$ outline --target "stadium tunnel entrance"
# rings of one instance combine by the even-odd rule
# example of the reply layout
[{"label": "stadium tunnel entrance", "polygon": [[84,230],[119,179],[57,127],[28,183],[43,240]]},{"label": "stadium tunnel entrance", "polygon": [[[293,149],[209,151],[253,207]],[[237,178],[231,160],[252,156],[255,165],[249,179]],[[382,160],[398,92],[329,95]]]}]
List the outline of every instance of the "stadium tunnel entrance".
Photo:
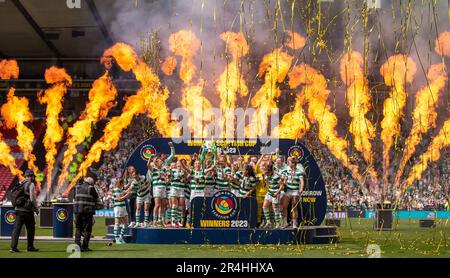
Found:
[{"label": "stadium tunnel entrance", "polygon": [[[307,148],[302,144],[294,140],[286,139],[279,139],[279,154],[286,159],[289,156],[294,155],[298,157],[299,161],[303,166],[305,170],[304,190],[302,194],[300,210],[301,224],[308,226],[317,226],[321,224],[326,214],[327,198],[325,186],[322,174],[314,158]],[[169,154],[170,152],[169,142],[173,142],[175,150],[176,157],[188,158],[195,153],[199,154],[204,143],[212,140],[196,139],[182,140],[179,138],[149,138],[138,145],[128,159],[126,166],[134,166],[139,174],[145,175],[147,171],[147,161],[153,155],[160,153]],[[265,150],[266,146],[260,139],[214,139],[214,143],[221,152],[230,156],[242,156],[246,157],[255,156],[266,154]],[[259,206],[258,210],[261,210],[261,205],[267,190],[264,186],[256,189],[256,196]]]}]

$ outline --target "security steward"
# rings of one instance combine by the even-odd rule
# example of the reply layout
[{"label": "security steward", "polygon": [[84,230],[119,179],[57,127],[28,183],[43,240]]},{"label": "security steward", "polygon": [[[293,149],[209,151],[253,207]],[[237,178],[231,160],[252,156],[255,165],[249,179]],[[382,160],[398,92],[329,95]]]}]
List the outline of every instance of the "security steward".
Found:
[{"label": "security steward", "polygon": [[[89,241],[91,237],[93,222],[93,216],[94,216],[96,207],[99,202],[99,196],[94,186],[94,179],[88,176],[84,178],[84,181],[76,186],[75,189],[74,205],[75,219],[76,232],[75,233],[75,242],[80,248],[81,252],[92,251],[89,248]],[[81,238],[83,235],[83,241],[81,244]]]},{"label": "security steward", "polygon": [[17,184],[11,188],[11,200],[15,206],[16,218],[11,238],[11,246],[10,253],[18,253],[19,251],[17,247],[19,238],[23,225],[25,225],[27,232],[27,251],[30,252],[40,251],[34,247],[35,227],[35,223],[34,212],[38,213],[35,188],[35,176],[32,170],[27,169],[24,174],[24,180]]}]

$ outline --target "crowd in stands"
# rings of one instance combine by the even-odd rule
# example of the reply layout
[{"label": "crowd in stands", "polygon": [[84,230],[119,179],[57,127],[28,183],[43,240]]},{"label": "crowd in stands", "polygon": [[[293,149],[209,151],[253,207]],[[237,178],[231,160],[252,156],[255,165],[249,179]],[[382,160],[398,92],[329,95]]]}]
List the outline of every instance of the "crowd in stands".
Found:
[{"label": "crowd in stands", "polygon": [[[370,184],[370,190],[360,185],[343,166],[318,139],[313,130],[308,133],[303,142],[312,153],[321,170],[327,191],[328,207],[334,210],[352,209],[357,210],[374,208],[376,204],[383,202],[381,193],[384,183]],[[450,157],[443,154],[441,160],[437,163],[430,163],[429,167],[424,173],[423,178],[415,182],[413,186],[409,188],[401,199],[398,209],[409,210],[445,210],[448,200],[450,185]],[[97,182],[98,187],[101,191],[101,197],[108,208],[112,207],[112,189],[118,176],[122,174],[128,157],[139,143],[148,138],[148,119],[144,117],[135,120],[131,126],[123,133],[122,138],[117,148],[103,156],[103,163],[99,168],[99,178]],[[393,201],[398,191],[389,189],[388,198]],[[405,174],[409,173],[411,165],[405,168]],[[418,157],[413,157],[412,161],[417,161]]]}]

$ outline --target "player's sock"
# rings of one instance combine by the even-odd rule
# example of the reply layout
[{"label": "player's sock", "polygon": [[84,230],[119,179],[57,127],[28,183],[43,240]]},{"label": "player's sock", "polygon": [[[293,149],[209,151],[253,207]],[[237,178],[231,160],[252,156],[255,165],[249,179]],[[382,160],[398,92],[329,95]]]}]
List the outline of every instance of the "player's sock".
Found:
[{"label": "player's sock", "polygon": [[136,210],[135,218],[136,220],[136,225],[137,227],[140,222],[141,211],[140,210]]},{"label": "player's sock", "polygon": [[120,238],[123,239],[123,238],[126,233],[126,227],[123,223],[121,226]]},{"label": "player's sock", "polygon": [[180,223],[182,222],[183,217],[182,213],[182,209],[181,207],[177,207],[177,222]]},{"label": "player's sock", "polygon": [[149,223],[149,211],[145,211],[144,217],[145,215],[144,219],[144,222],[147,223]]},{"label": "player's sock", "polygon": [[172,209],[170,208],[171,209],[167,209],[167,217],[168,221],[171,221],[172,217]]},{"label": "player's sock", "polygon": [[273,210],[270,211],[270,216],[269,220],[274,220],[275,222],[275,214]]},{"label": "player's sock", "polygon": [[275,223],[280,224],[281,218],[281,213],[279,209],[274,209]]},{"label": "player's sock", "polygon": [[157,223],[159,219],[158,220],[158,215],[159,214],[155,213],[153,215],[153,223],[156,224]]},{"label": "player's sock", "polygon": [[264,208],[263,206],[263,212],[266,223],[270,223],[271,221],[270,212],[268,208]]},{"label": "player's sock", "polygon": [[177,206],[175,205],[173,205],[171,209],[171,220],[172,224],[175,224],[177,221]]},{"label": "player's sock", "polygon": [[159,220],[163,225],[165,223],[164,214],[159,214]]},{"label": "player's sock", "polygon": [[114,225],[114,235],[115,239],[118,239],[119,237],[119,225]]}]

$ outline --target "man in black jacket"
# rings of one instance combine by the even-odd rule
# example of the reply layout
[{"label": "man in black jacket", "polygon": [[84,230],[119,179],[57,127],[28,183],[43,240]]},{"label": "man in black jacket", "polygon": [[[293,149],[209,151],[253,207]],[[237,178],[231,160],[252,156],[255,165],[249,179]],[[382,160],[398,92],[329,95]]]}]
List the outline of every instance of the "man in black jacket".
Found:
[{"label": "man in black jacket", "polygon": [[23,186],[25,200],[23,205],[18,205],[15,207],[16,215],[16,221],[15,221],[11,239],[11,248],[10,252],[15,253],[19,252],[18,248],[17,248],[20,232],[24,224],[26,226],[27,234],[27,252],[35,252],[39,250],[34,247],[35,225],[34,212],[38,212],[36,201],[35,184],[35,177],[33,171],[29,169],[27,169],[24,174],[25,179],[20,182],[19,186]]},{"label": "man in black jacket", "polygon": [[[91,251],[89,248],[89,241],[91,237],[93,222],[93,217],[95,213],[95,209],[99,202],[99,197],[97,192],[94,186],[94,179],[91,177],[85,177],[84,182],[76,186],[75,189],[74,205],[76,233],[75,234],[75,242],[80,248],[82,252]],[[83,243],[81,243],[81,238],[83,235]]]}]

